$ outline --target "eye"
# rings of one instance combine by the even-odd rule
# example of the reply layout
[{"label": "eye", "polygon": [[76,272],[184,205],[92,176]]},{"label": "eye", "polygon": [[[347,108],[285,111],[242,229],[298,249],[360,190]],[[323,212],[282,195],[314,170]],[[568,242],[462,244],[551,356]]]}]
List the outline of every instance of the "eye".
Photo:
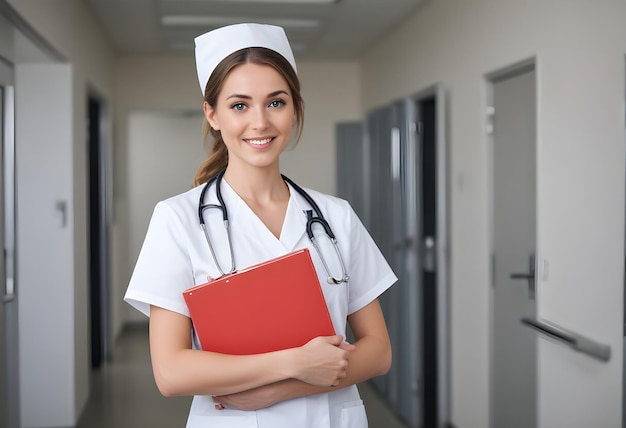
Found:
[{"label": "eye", "polygon": [[276,100],[271,101],[268,106],[273,108],[277,108],[282,106],[286,104],[285,103],[284,101],[280,99],[276,99]]},{"label": "eye", "polygon": [[245,109],[246,108],[245,104],[241,103],[236,103],[232,105],[231,108],[236,111],[241,111]]}]

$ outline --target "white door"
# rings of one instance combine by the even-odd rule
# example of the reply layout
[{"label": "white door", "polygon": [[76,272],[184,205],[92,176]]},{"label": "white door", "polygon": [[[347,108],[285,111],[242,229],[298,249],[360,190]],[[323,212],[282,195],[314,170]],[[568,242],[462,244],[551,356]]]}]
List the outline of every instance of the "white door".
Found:
[{"label": "white door", "polygon": [[536,333],[519,322],[524,317],[535,317],[536,310],[534,285],[535,280],[536,226],[536,128],[535,75],[534,66],[526,65],[515,70],[510,70],[491,79],[490,83],[491,103],[488,107],[488,131],[491,135],[492,148],[492,264],[493,305],[492,320],[492,428],[536,428],[536,360],[537,356]]}]

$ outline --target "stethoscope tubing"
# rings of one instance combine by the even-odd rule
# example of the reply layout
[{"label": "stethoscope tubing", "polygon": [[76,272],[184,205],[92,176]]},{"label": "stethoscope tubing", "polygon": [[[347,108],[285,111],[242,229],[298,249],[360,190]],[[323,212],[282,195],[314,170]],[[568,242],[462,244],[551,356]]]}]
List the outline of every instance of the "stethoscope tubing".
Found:
[{"label": "stethoscope tubing", "polygon": [[[230,237],[229,220],[227,209],[221,193],[221,182],[226,169],[224,169],[208,180],[201,192],[198,208],[198,212],[199,222],[209,246],[210,251],[215,264],[222,275],[233,273],[236,271],[236,267],[233,249]],[[315,213],[315,217],[308,211],[306,229],[307,235],[314,246],[328,275],[327,280],[329,284],[339,284],[350,281],[334,234],[330,226],[324,217],[318,205],[306,191],[286,176],[281,174],[282,179],[296,190],[307,202],[313,209]],[[227,237],[231,261],[231,269],[227,272],[223,271],[217,259],[216,253],[213,247],[204,219],[204,211],[210,208],[219,208],[222,212],[223,222],[227,232]],[[317,223],[322,226],[326,234],[332,243],[340,263],[342,271],[342,276],[338,279],[331,275],[329,268],[322,254],[313,231],[313,225]],[[204,202],[207,191],[214,182],[216,186],[216,196],[219,204],[205,204]]]}]

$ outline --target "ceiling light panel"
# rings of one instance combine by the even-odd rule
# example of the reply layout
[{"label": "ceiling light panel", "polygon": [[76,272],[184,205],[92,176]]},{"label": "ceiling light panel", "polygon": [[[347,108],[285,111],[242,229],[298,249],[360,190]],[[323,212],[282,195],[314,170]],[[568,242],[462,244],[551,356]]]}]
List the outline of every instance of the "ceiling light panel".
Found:
[{"label": "ceiling light panel", "polygon": [[290,29],[314,30],[320,28],[321,24],[318,20],[282,18],[263,19],[248,17],[222,16],[198,15],[166,15],[161,17],[161,23],[166,26],[221,26],[247,22],[255,22],[279,26]]},{"label": "ceiling light panel", "polygon": [[[300,4],[298,5],[307,4],[329,4],[336,3],[340,0],[229,0],[229,2],[249,3],[253,3],[257,4],[260,3],[270,3],[293,4]],[[224,0],[202,0],[207,3],[218,2],[224,2]]]}]

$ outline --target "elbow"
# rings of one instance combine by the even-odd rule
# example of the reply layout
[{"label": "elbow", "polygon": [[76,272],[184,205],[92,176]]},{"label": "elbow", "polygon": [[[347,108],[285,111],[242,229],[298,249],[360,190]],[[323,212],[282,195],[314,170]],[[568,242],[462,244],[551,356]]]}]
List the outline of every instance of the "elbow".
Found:
[{"label": "elbow", "polygon": [[388,373],[391,367],[392,361],[392,351],[390,345],[381,356],[378,360],[377,371],[376,376],[380,376],[384,375]]},{"label": "elbow", "polygon": [[156,383],[159,391],[163,397],[175,397],[181,394],[177,394],[176,390],[166,383],[157,381]]},{"label": "elbow", "polygon": [[382,376],[388,373],[391,367],[392,361],[392,349],[390,344],[387,340],[386,343],[382,344],[376,351],[371,353],[369,359],[370,375],[373,377]]},{"label": "elbow", "polygon": [[156,385],[158,389],[162,396],[167,397],[173,397],[177,396],[184,395],[180,389],[176,381],[174,376],[166,370],[154,368],[153,372]]}]

